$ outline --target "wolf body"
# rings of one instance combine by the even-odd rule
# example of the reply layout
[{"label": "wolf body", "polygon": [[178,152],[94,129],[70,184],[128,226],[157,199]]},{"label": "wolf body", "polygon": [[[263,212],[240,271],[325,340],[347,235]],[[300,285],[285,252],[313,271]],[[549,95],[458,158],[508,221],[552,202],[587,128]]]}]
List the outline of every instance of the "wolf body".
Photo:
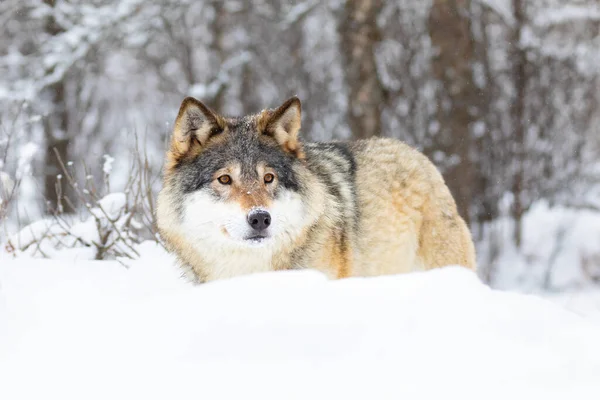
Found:
[{"label": "wolf body", "polygon": [[239,118],[224,118],[192,98],[186,98],[182,104],[174,128],[164,172],[164,184],[158,198],[157,219],[161,235],[171,251],[175,253],[191,279],[201,282],[251,273],[279,270],[313,268],[321,271],[331,278],[392,274],[431,269],[448,265],[460,265],[475,270],[475,253],[469,230],[458,212],[453,198],[438,170],[424,155],[400,141],[380,138],[353,142],[301,143],[298,138],[301,115],[300,101],[294,97],[277,109]]}]

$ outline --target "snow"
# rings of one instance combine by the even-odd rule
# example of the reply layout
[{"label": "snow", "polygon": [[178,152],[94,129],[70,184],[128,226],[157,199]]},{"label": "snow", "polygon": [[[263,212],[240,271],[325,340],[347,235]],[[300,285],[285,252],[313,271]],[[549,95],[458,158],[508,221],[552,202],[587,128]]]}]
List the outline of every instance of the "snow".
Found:
[{"label": "snow", "polygon": [[282,21],[281,24],[286,27],[292,25],[305,16],[310,10],[318,5],[318,1],[309,1],[307,2],[303,2],[293,5],[285,17]]},{"label": "snow", "polygon": [[481,283],[472,272],[456,267],[406,275],[329,281],[316,271],[295,271],[260,274],[195,286],[183,281],[171,255],[148,241],[139,246],[140,260],[126,262],[127,268],[115,261],[57,261],[0,255],[0,399],[190,398],[225,399],[257,398],[266,399],[401,399],[461,398],[465,399],[562,398],[597,399],[600,392],[600,325],[595,318],[583,317],[539,297],[492,290]]},{"label": "snow", "polygon": [[109,155],[105,154],[103,157],[105,161],[104,160],[103,169],[103,173],[106,175],[110,175],[112,171],[114,160],[115,162],[115,159]]},{"label": "snow", "polygon": [[141,227],[128,210],[127,197],[125,193],[117,192],[108,194],[95,202],[96,206],[88,203],[87,217],[81,220],[73,215],[63,214],[56,217],[48,217],[29,224],[14,234],[8,237],[4,246],[12,254],[17,257],[24,256],[40,257],[64,260],[87,260],[95,259],[99,253],[103,253],[103,258],[113,258],[117,256],[136,254],[131,244],[139,241],[135,230]]},{"label": "snow", "polygon": [[578,291],[571,291],[549,294],[545,294],[545,297],[549,300],[579,315],[586,316],[595,320],[600,323],[600,291],[596,290],[582,290]]},{"label": "snow", "polygon": [[546,27],[560,24],[573,23],[584,23],[587,21],[596,21],[600,20],[600,8],[593,5],[580,5],[568,4],[558,7],[545,9],[536,16],[533,22],[535,26]]},{"label": "snow", "polygon": [[112,193],[107,195],[98,201],[99,208],[93,209],[91,213],[98,218],[101,219],[106,216],[112,220],[114,220],[118,218],[126,207],[127,203],[127,199],[124,193],[119,192],[117,193]]},{"label": "snow", "polygon": [[[600,277],[600,212],[588,209],[581,209],[550,205],[547,201],[537,201],[523,217],[523,242],[521,250],[516,249],[512,242],[513,223],[508,217],[500,218],[489,226],[487,234],[497,235],[496,240],[500,245],[498,259],[494,262],[498,267],[492,279],[493,286],[500,289],[518,289],[524,291],[585,289],[590,285],[590,273]],[[480,262],[485,262],[494,245],[494,240],[482,240],[478,250],[478,258]],[[590,199],[591,205],[594,199]]]},{"label": "snow", "polygon": [[243,51],[230,58],[223,63],[215,79],[207,84],[197,83],[191,86],[189,91],[190,95],[199,98],[214,98],[219,92],[230,80],[230,72],[246,64],[251,60],[250,53]]},{"label": "snow", "polygon": [[15,186],[15,183],[7,173],[0,170],[0,201],[5,194],[8,198],[8,196],[13,190]]},{"label": "snow", "polygon": [[25,249],[48,237],[55,235],[59,235],[65,231],[50,218],[49,218],[39,220],[28,225],[15,234],[8,238],[6,245],[15,249]]},{"label": "snow", "polygon": [[18,162],[17,174],[17,178],[19,178],[30,172],[32,161],[36,154],[39,150],[39,146],[37,144],[29,142],[23,146],[20,150]]},{"label": "snow", "polygon": [[509,0],[478,0],[478,2],[485,6],[489,7],[489,9],[495,12],[499,16],[500,16],[507,25],[511,26],[515,23],[511,1]]}]

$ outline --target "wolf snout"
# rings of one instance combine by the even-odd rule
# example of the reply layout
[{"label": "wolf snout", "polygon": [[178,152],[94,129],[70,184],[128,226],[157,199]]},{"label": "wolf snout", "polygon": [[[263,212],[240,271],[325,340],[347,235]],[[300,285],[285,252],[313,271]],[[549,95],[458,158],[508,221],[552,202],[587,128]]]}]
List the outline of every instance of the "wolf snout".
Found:
[{"label": "wolf snout", "polygon": [[247,217],[248,224],[255,230],[260,232],[266,230],[270,226],[271,222],[271,216],[268,211],[262,210],[254,210],[249,213]]}]

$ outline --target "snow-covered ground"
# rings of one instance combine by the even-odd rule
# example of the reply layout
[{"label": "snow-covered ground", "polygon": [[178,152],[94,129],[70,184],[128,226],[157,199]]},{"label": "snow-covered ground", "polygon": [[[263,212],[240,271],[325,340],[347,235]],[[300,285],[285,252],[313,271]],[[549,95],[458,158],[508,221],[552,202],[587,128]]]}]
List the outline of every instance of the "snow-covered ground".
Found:
[{"label": "snow-covered ground", "polygon": [[0,255],[0,399],[189,399],[389,399],[434,399],[445,398],[478,399],[600,399],[600,326],[597,309],[572,306],[576,313],[562,307],[569,304],[563,296],[549,301],[536,296],[496,291],[482,285],[473,273],[458,267],[400,276],[332,281],[313,271],[260,274],[193,287],[182,280],[170,256],[150,242],[138,247],[142,257],[125,267],[117,262],[46,260]]}]

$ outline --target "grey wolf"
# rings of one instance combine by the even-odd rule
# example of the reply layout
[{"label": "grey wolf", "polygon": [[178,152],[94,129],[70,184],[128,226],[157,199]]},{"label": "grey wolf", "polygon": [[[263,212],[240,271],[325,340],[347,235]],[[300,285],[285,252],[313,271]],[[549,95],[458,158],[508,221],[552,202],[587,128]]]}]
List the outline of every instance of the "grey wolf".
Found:
[{"label": "grey wolf", "polygon": [[188,276],[198,283],[257,272],[311,268],[321,271],[331,278],[393,274],[424,270],[450,265],[460,265],[475,270],[475,252],[469,229],[458,213],[455,202],[440,173],[422,153],[397,140],[378,138],[353,142],[303,143],[299,138],[301,123],[301,102],[295,96],[276,109],[267,109],[255,115],[232,118],[221,116],[194,98],[186,98],[181,105],[174,127],[164,169],[164,182],[157,201],[157,217],[159,232],[170,250],[177,255]]}]

